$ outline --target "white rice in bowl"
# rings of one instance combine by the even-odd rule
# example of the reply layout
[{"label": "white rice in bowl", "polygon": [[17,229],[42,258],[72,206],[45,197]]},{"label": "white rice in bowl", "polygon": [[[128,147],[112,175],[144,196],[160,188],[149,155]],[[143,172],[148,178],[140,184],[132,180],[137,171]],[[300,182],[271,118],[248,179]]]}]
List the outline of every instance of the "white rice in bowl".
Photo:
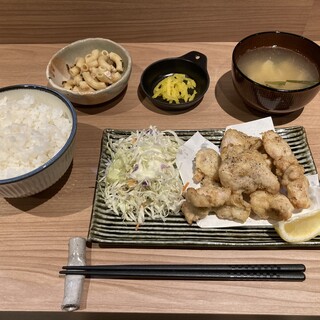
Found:
[{"label": "white rice in bowl", "polygon": [[48,94],[44,102],[36,90],[29,90],[15,90],[4,92],[0,96],[0,180],[16,177],[29,172],[43,165],[48,161],[64,146],[70,135],[72,127],[72,122],[70,113],[61,102],[57,103],[59,99]]}]

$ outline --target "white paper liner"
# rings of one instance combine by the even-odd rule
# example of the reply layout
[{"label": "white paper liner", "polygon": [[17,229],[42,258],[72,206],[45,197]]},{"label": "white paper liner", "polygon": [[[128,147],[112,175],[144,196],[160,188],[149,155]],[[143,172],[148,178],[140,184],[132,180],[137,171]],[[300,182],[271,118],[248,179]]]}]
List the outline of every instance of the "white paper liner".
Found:
[{"label": "white paper liner", "polygon": [[[62,310],[67,311],[74,311],[80,309],[80,304],[83,286],[84,279],[85,277],[81,275],[65,275],[64,296],[63,301],[61,306]],[[68,265],[79,266],[86,265],[86,239],[81,237],[74,237],[69,240]]]},{"label": "white paper liner", "polygon": [[[193,183],[193,163],[196,153],[202,148],[212,148],[220,153],[219,147],[215,145],[206,139],[197,131],[190,139],[181,146],[177,154],[176,160],[180,175],[184,185],[188,184],[188,187],[200,188],[200,184]],[[222,219],[219,219],[216,215],[212,214],[203,219],[197,221],[197,225],[202,228],[215,228],[249,226],[273,226],[274,222],[266,220],[256,219],[249,217],[245,223]],[[226,127],[226,130],[230,128],[238,130],[251,136],[260,137],[263,132],[270,130],[275,130],[271,117],[267,117],[249,122],[233,125]],[[320,195],[319,178],[317,174],[307,176],[310,183],[309,193],[311,198],[312,204],[310,208],[302,210],[294,210],[294,216],[307,214],[320,208]]]}]

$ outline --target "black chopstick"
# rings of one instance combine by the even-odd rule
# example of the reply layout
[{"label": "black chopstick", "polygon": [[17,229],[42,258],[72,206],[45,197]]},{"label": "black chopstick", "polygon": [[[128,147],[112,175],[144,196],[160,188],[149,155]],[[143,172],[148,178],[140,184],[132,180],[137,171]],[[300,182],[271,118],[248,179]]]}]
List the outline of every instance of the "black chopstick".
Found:
[{"label": "black chopstick", "polygon": [[183,265],[163,265],[108,265],[86,266],[63,266],[63,270],[58,273],[65,275],[82,275],[88,278],[117,279],[154,279],[161,280],[165,279],[184,280],[252,280],[269,281],[301,281],[305,280],[305,266],[301,264],[245,265],[211,265],[207,264]]},{"label": "black chopstick", "polygon": [[302,272],[283,271],[279,272],[261,272],[255,271],[245,272],[241,271],[237,272],[225,271],[211,271],[207,272],[203,271],[199,272],[189,271],[174,271],[164,270],[166,271],[154,270],[147,271],[143,270],[131,270],[130,272],[126,270],[115,270],[99,271],[93,270],[89,271],[81,270],[62,270],[59,274],[70,275],[82,275],[88,278],[113,279],[137,279],[176,280],[241,280],[252,281],[256,280],[265,281],[301,281],[305,280],[305,274]]},{"label": "black chopstick", "polygon": [[164,270],[187,271],[276,271],[285,271],[294,272],[292,271],[305,272],[305,265],[301,264],[143,264],[145,265],[139,264],[127,264],[125,265],[103,265],[81,266],[63,266],[62,269],[69,270],[85,270],[90,271],[97,270],[119,270],[128,271],[137,270],[141,271],[158,270],[162,271]]}]

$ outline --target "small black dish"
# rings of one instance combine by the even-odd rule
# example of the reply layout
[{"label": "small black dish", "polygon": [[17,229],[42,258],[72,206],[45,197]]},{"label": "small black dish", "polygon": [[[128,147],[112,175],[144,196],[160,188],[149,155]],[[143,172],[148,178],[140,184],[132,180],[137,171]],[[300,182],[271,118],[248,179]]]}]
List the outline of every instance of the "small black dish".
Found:
[{"label": "small black dish", "polygon": [[[145,69],[141,76],[140,85],[143,92],[155,106],[161,109],[169,111],[182,111],[193,107],[199,103],[208,89],[210,81],[209,75],[207,71],[207,57],[201,53],[196,51],[192,51],[179,57],[160,60],[153,63]],[[197,93],[193,101],[177,103],[170,103],[160,98],[152,98],[154,88],[162,79],[176,73],[181,73],[193,79],[196,83],[196,89]]]}]

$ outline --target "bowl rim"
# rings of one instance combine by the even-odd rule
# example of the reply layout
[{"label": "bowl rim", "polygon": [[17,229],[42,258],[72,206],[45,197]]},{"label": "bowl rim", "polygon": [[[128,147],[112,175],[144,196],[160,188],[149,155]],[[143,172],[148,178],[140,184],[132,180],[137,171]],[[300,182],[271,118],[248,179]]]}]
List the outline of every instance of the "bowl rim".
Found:
[{"label": "bowl rim", "polygon": [[247,76],[241,71],[236,62],[235,53],[237,48],[243,43],[249,39],[258,36],[266,34],[281,34],[299,38],[309,43],[319,50],[320,50],[320,46],[318,44],[311,40],[301,35],[296,34],[288,32],[279,31],[275,30],[277,31],[267,31],[259,32],[252,34],[249,35],[239,41],[234,48],[232,54],[232,63],[235,68],[241,75],[244,78],[258,87],[263,88],[261,89],[268,90],[274,92],[280,92],[285,94],[298,93],[311,90],[311,89],[315,88],[320,85],[320,81],[310,86],[304,88],[291,90],[287,89],[279,89],[267,86],[257,82],[253,80]]},{"label": "bowl rim", "polygon": [[28,89],[35,90],[39,90],[44,92],[48,94],[52,94],[62,101],[68,108],[71,113],[72,121],[72,125],[70,134],[67,140],[64,144],[62,148],[50,159],[42,165],[24,174],[10,178],[4,179],[0,179],[0,186],[17,182],[24,180],[39,173],[44,170],[50,166],[64,154],[72,143],[75,138],[76,133],[77,129],[77,115],[75,110],[71,102],[61,94],[54,90],[44,86],[35,84],[17,84],[19,85],[14,85],[0,88],[0,93],[13,90]]},{"label": "bowl rim", "polygon": [[[57,51],[53,54],[48,63],[46,69],[46,76],[47,80],[52,87],[53,88],[60,91],[80,97],[83,96],[93,96],[98,94],[107,92],[111,88],[113,88],[127,82],[125,75],[128,76],[130,75],[132,68],[132,58],[128,50],[118,43],[110,39],[99,37],[92,37],[88,38],[80,39],[68,44]],[[128,60],[128,64],[126,70],[122,73],[122,77],[116,82],[106,87],[106,88],[90,92],[80,93],[82,92],[76,92],[69,90],[65,89],[64,87],[60,86],[54,82],[50,76],[50,67],[52,64],[52,62],[56,57],[69,49],[69,47],[74,45],[93,41],[102,41],[110,43],[120,48],[125,54]]]}]

